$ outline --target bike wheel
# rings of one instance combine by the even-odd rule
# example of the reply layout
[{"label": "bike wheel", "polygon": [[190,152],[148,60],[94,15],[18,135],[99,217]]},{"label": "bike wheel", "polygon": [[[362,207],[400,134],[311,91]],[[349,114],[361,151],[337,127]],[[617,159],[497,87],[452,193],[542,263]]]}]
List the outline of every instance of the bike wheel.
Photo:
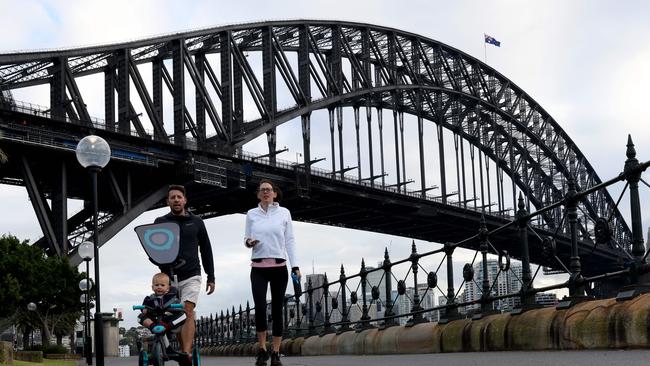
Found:
[{"label": "bike wheel", "polygon": [[195,346],[193,349],[192,356],[192,366],[200,366],[200,354],[198,349],[199,348]]},{"label": "bike wheel", "polygon": [[164,366],[164,358],[162,346],[161,342],[157,341],[153,344],[150,360],[151,365],[156,366]]},{"label": "bike wheel", "polygon": [[141,350],[139,354],[138,361],[138,365],[141,366],[149,366],[149,363],[148,354],[145,350]]}]

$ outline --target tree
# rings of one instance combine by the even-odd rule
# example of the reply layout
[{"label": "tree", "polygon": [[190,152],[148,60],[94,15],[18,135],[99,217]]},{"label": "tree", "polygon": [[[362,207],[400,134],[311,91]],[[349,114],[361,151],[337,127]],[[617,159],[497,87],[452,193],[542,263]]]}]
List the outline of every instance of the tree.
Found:
[{"label": "tree", "polygon": [[[20,242],[14,235],[3,235],[0,239],[0,289],[0,317],[12,316],[23,329],[36,328],[41,329],[44,344],[48,344],[52,334],[60,335],[71,333],[75,322],[81,314],[84,305],[79,302],[81,291],[78,287],[78,283],[83,277],[76,268],[70,266],[66,257],[53,256],[48,258],[41,248],[29,245],[27,241]],[[36,311],[27,311],[27,303],[36,303]]]},{"label": "tree", "polygon": [[137,328],[136,327],[132,327],[124,333],[124,338],[120,342],[121,345],[129,345],[131,349],[135,350],[139,350],[141,346],[141,337],[140,332],[146,328],[141,326]]}]

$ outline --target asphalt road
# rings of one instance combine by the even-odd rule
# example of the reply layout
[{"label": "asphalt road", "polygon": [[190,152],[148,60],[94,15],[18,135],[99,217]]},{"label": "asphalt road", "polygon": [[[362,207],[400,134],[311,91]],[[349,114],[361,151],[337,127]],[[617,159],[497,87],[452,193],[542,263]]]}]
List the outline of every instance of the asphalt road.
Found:
[{"label": "asphalt road", "polygon": [[[619,365],[623,366],[646,365],[650,364],[650,350],[594,350],[590,351],[554,351],[532,352],[495,352],[473,353],[424,354],[410,355],[346,356],[283,357],[281,360],[284,366],[345,366],[350,365],[361,366],[397,365],[420,366],[442,365],[447,366],[498,365],[529,365],[550,366],[567,365],[604,366]],[[250,357],[202,357],[201,362],[203,366],[254,366],[254,359]],[[105,366],[137,366],[138,361],[136,357],[126,358],[105,358]],[[176,362],[169,362],[169,366],[177,366]]]}]

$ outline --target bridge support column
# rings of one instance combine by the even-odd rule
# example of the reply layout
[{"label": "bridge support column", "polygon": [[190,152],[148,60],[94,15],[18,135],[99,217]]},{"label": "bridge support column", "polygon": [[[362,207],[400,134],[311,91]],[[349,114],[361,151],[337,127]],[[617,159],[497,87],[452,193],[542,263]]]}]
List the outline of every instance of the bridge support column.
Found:
[{"label": "bridge support column", "polygon": [[62,250],[59,244],[51,218],[52,216],[51,210],[47,203],[44,196],[39,188],[38,184],[34,176],[30,165],[25,156],[23,156],[21,166],[23,173],[23,179],[30,199],[45,239],[52,252],[58,255],[62,255]]}]

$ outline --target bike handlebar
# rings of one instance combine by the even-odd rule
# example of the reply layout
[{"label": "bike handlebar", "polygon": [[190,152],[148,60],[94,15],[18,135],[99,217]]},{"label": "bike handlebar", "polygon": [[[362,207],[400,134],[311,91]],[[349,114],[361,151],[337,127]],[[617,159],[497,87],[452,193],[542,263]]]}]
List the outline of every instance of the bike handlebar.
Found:
[{"label": "bike handlebar", "polygon": [[[134,305],[133,304],[132,309],[135,310],[154,309],[156,309],[155,308],[144,305]],[[174,304],[170,304],[167,308],[174,309],[184,309],[184,305],[180,303],[172,303]]]}]

